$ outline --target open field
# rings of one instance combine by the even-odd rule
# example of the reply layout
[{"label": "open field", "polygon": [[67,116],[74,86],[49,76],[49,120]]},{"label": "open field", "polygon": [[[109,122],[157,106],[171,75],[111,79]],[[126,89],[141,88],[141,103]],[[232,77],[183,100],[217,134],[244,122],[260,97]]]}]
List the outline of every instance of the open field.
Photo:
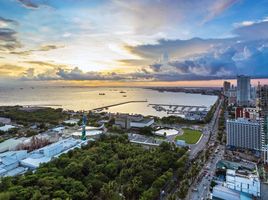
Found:
[{"label": "open field", "polygon": [[184,133],[182,135],[176,136],[175,140],[186,140],[184,141],[188,144],[196,144],[202,135],[202,132],[197,130],[187,129],[189,128],[184,128],[183,131]]}]

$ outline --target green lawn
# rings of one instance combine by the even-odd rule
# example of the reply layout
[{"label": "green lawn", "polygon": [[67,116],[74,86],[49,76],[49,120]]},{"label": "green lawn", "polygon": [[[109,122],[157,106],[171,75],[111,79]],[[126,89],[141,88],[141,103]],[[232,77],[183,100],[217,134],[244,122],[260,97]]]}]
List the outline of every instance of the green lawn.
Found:
[{"label": "green lawn", "polygon": [[176,136],[175,140],[183,140],[188,144],[196,144],[201,136],[202,134],[202,132],[197,130],[187,129],[189,128],[184,128],[183,131],[184,131],[183,135]]}]

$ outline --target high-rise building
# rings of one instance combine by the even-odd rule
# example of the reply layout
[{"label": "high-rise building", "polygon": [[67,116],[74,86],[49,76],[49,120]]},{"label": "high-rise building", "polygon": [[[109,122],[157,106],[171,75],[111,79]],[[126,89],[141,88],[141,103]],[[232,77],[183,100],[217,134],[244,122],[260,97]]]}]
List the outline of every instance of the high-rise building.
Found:
[{"label": "high-rise building", "polygon": [[259,82],[257,89],[257,98],[256,102],[257,108],[258,109],[261,120],[262,130],[262,146],[264,162],[267,164],[268,164],[268,85],[260,85],[260,83]]},{"label": "high-rise building", "polygon": [[262,139],[261,122],[256,120],[252,120],[240,118],[239,119],[232,120],[234,119],[227,120],[227,145],[232,147],[241,148],[260,151],[262,150]]},{"label": "high-rise building", "polygon": [[233,84],[232,86],[229,90],[227,94],[228,98],[228,103],[229,105],[233,105],[236,104],[237,98],[237,91],[235,87],[234,86]]},{"label": "high-rise building", "polygon": [[257,107],[259,108],[260,114],[263,117],[267,115],[268,115],[268,85],[262,85],[258,84],[257,93]]},{"label": "high-rise building", "polygon": [[250,77],[248,76],[240,75],[242,76],[237,76],[237,104],[240,106],[249,106],[250,104],[251,88],[250,81]]},{"label": "high-rise building", "polygon": [[231,87],[231,83],[227,81],[224,81],[223,86],[223,91],[225,95],[226,95],[229,90]]}]

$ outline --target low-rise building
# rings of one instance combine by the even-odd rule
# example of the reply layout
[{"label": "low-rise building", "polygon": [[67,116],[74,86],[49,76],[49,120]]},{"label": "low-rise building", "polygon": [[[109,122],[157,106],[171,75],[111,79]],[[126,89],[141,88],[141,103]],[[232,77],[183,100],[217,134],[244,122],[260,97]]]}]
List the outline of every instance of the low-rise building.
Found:
[{"label": "low-rise building", "polygon": [[10,118],[0,117],[0,125],[1,123],[7,125],[5,124],[10,124],[11,123],[11,119]]},{"label": "low-rise building", "polygon": [[1,127],[0,126],[0,131],[7,132],[10,130],[15,128],[15,126],[11,125],[5,125]]},{"label": "low-rise building", "polygon": [[248,195],[244,193],[236,191],[237,190],[230,189],[220,185],[215,185],[217,186],[213,187],[212,195],[212,199],[232,200],[252,200],[252,198]]},{"label": "low-rise building", "polygon": [[52,144],[36,150],[31,152],[25,159],[21,160],[21,165],[28,168],[33,169],[37,168],[40,164],[49,162],[50,161],[55,157],[57,157],[63,153],[65,153],[72,149],[76,148],[77,147],[81,147],[82,144],[88,142],[86,141],[77,140],[72,138],[66,138],[68,139],[61,140],[57,142]]},{"label": "low-rise building", "polygon": [[3,153],[0,154],[0,177],[8,176],[13,175],[11,176],[18,175],[27,171],[27,168],[19,166],[21,160],[26,158],[28,154],[27,155],[27,151],[23,150],[19,151],[10,151]]},{"label": "low-rise building", "polygon": [[117,126],[121,128],[127,129],[134,128],[141,128],[151,126],[154,122],[154,118],[148,117],[144,117],[141,115],[133,115],[123,114],[119,114],[115,116],[115,126]]},{"label": "low-rise building", "polygon": [[77,123],[81,120],[79,119],[68,119],[70,120],[65,120],[64,123],[67,124],[74,125],[79,124]]},{"label": "low-rise building", "polygon": [[256,197],[260,197],[260,182],[258,174],[254,174],[249,172],[245,170],[235,170],[227,169],[226,176],[226,187],[230,189],[232,189],[249,194],[251,194],[255,196]]}]

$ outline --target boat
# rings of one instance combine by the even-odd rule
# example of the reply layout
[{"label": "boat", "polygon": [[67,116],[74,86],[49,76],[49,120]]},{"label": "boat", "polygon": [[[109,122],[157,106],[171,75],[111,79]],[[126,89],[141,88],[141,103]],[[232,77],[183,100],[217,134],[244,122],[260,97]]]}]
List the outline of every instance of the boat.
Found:
[{"label": "boat", "polygon": [[120,91],[120,93],[127,93],[124,91]]},{"label": "boat", "polygon": [[99,93],[99,95],[105,95],[105,93]]}]

